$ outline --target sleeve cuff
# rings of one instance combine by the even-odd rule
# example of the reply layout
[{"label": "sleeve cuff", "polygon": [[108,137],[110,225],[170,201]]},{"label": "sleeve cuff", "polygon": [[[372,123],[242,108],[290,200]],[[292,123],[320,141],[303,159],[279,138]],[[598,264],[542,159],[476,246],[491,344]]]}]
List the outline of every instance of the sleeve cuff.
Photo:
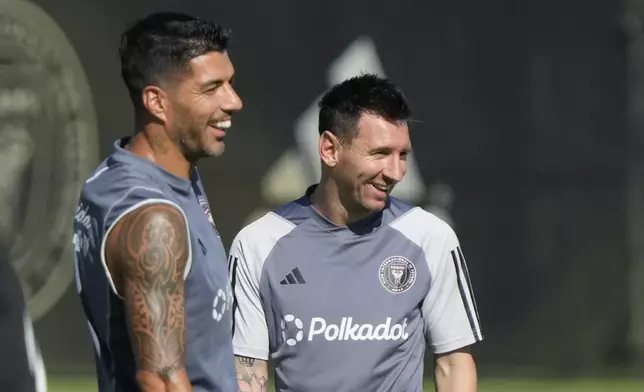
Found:
[{"label": "sleeve cuff", "polygon": [[257,359],[261,360],[268,361],[268,351],[264,349],[251,348],[246,346],[233,345],[233,349],[234,355],[239,356],[243,356]]},{"label": "sleeve cuff", "polygon": [[458,339],[443,343],[437,344],[432,344],[432,349],[434,354],[442,354],[456,350],[466,347],[483,340],[484,338],[478,339],[474,336],[467,336]]}]

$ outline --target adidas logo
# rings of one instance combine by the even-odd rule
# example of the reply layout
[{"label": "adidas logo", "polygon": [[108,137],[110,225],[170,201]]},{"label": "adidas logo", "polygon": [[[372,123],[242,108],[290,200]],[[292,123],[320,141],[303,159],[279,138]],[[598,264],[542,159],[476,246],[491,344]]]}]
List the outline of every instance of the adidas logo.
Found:
[{"label": "adidas logo", "polygon": [[299,270],[298,268],[294,268],[291,273],[287,274],[285,278],[280,283],[281,285],[298,284],[305,284],[306,282]]}]

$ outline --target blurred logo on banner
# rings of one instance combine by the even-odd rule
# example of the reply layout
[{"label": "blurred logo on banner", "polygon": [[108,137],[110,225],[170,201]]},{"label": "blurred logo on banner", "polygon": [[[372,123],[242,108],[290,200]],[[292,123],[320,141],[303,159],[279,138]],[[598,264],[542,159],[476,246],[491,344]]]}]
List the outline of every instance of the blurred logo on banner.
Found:
[{"label": "blurred logo on banner", "polygon": [[[308,186],[320,180],[320,162],[318,152],[318,110],[317,103],[321,97],[321,93],[299,117],[295,122],[294,131],[297,146],[287,149],[282,155],[264,175],[261,187],[263,200],[269,205],[277,206],[300,197]],[[453,193],[450,185],[439,183],[426,186],[418,168],[415,158],[411,156],[408,161],[408,168],[406,176],[395,188],[392,195],[411,203],[424,206],[424,208],[442,218],[451,225],[453,223],[449,212],[453,203]],[[386,76],[375,45],[371,38],[365,36],[356,38],[330,65],[327,72],[327,83],[329,87],[346,79],[366,72]],[[260,208],[252,213],[243,224],[247,224],[267,213],[270,208]]]},{"label": "blurred logo on banner", "polygon": [[82,182],[97,163],[98,154],[96,118],[89,86],[82,66],[71,44],[59,26],[39,7],[33,3],[21,0],[1,0],[0,5],[0,232],[3,246],[10,247],[10,259],[21,280],[29,311],[33,320],[42,317],[55,305],[72,281],[73,269],[71,226]]}]

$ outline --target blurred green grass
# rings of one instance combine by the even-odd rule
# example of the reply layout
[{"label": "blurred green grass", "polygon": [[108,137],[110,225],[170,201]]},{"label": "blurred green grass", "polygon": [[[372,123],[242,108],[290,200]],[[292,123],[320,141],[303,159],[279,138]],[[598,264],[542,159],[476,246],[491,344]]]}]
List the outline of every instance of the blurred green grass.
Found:
[{"label": "blurred green grass", "polygon": [[[644,392],[644,381],[624,380],[595,380],[591,379],[579,380],[524,380],[482,379],[480,382],[479,392],[535,392],[539,391],[550,392]],[[49,376],[49,392],[98,392],[94,379],[83,377],[76,378],[68,377],[63,378]],[[433,391],[433,385],[430,379],[425,384],[424,391]]]}]

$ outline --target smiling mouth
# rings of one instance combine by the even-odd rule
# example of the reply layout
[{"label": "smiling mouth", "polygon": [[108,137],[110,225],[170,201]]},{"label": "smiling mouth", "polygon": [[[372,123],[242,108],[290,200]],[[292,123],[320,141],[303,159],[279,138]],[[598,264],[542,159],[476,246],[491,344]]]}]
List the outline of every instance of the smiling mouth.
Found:
[{"label": "smiling mouth", "polygon": [[388,185],[376,184],[372,183],[371,185],[376,189],[380,191],[388,194],[392,189],[393,187],[393,185]]},{"label": "smiling mouth", "polygon": [[211,127],[223,130],[226,130],[231,127],[232,123],[232,121],[230,120],[223,120],[225,121],[210,122],[207,124]]}]

